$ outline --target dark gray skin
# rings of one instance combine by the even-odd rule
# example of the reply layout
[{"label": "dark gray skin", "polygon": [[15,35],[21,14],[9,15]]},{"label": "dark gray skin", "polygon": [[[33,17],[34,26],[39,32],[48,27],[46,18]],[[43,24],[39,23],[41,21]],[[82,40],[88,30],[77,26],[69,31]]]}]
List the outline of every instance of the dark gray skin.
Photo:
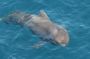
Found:
[{"label": "dark gray skin", "polygon": [[[48,41],[52,43],[56,44],[60,45],[59,44],[64,47],[65,46],[66,46],[69,41],[69,36],[66,30],[66,29],[61,26],[56,25],[54,22],[50,21],[48,17],[44,11],[42,10],[41,10],[39,15],[30,14],[22,12],[16,12],[11,14],[5,18],[7,23],[14,23],[22,25],[26,27],[27,27],[35,33],[33,34],[35,34],[40,38],[41,38],[46,41]],[[40,43],[37,45],[35,46],[40,46]],[[43,41],[42,43],[44,43]]]}]

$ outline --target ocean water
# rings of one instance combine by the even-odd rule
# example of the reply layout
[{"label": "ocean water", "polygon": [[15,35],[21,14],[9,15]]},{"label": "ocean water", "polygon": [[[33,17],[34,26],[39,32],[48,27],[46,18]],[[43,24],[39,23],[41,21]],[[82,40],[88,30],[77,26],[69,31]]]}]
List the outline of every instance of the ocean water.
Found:
[{"label": "ocean water", "polygon": [[45,11],[48,15],[50,17],[51,21],[55,22],[59,24],[61,24],[66,27],[69,33],[70,37],[70,41],[67,47],[56,46],[49,43],[48,43],[43,46],[39,48],[32,48],[32,45],[39,41],[39,38],[33,34],[27,28],[19,26],[20,25],[8,24],[3,23],[5,22],[0,21],[0,59],[90,59],[90,27],[90,0],[0,0],[0,20],[3,17],[7,16],[9,13],[17,10],[26,12],[38,14],[41,9],[45,10]]}]

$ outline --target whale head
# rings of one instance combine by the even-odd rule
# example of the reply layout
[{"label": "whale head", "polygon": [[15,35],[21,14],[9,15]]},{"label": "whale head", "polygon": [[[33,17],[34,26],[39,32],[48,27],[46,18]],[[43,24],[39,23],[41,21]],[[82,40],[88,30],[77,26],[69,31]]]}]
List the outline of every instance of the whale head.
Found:
[{"label": "whale head", "polygon": [[55,38],[54,39],[55,43],[62,46],[63,47],[67,46],[67,45],[69,41],[69,37],[68,33],[65,28],[61,27],[57,27],[57,30],[56,31],[52,31],[54,32],[54,36]]}]

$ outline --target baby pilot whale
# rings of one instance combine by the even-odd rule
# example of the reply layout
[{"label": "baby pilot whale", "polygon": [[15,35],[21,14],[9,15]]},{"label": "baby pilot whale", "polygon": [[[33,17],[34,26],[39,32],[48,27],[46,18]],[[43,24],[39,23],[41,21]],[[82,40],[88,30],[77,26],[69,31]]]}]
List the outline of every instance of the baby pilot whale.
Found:
[{"label": "baby pilot whale", "polygon": [[[57,23],[52,22],[44,11],[45,10],[40,10],[40,11],[39,15],[24,13],[26,12],[15,12],[9,15],[5,18],[6,20],[6,22],[11,23],[16,23],[24,26],[27,27],[35,33],[33,34],[36,34],[40,39],[41,37],[42,41],[49,41],[49,42],[59,45],[63,46],[63,47],[67,45],[69,41],[69,35],[67,31],[64,27],[61,26],[56,24]],[[43,43],[45,42],[41,42]]]}]

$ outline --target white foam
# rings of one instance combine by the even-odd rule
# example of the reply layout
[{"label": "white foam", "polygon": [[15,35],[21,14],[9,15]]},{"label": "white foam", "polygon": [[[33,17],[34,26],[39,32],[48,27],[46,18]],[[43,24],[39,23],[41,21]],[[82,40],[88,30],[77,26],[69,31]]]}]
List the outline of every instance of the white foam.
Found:
[{"label": "white foam", "polygon": [[2,21],[2,18],[0,18],[0,21]]}]

